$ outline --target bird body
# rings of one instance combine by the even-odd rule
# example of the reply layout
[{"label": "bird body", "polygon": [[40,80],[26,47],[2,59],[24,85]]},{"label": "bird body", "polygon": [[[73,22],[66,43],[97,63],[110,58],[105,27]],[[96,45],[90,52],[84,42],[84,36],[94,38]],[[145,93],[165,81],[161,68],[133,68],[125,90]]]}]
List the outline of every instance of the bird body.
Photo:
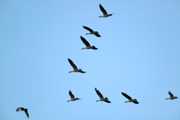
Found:
[{"label": "bird body", "polygon": [[97,50],[99,48],[97,48],[93,45],[92,45],[82,36],[80,36],[81,41],[82,41],[85,46],[85,47],[81,49],[88,49]]},{"label": "bird body", "polygon": [[139,103],[137,99],[134,99],[127,94],[123,92],[120,93],[124,96],[124,97],[128,99],[129,100],[124,102],[127,103],[131,102],[135,104],[139,104]]},{"label": "bird body", "polygon": [[94,31],[94,30],[87,26],[83,26],[84,29],[90,32],[85,34],[87,35],[90,34],[97,36],[95,37],[101,37],[101,36],[98,31]]},{"label": "bird body", "polygon": [[98,17],[105,17],[103,18],[108,17],[112,16],[112,14],[107,12],[105,8],[100,4],[99,3],[99,7],[102,13],[102,15]]},{"label": "bird body", "polygon": [[175,95],[170,91],[168,91],[169,97],[165,99],[168,100],[174,100],[179,98],[177,96],[173,96]]},{"label": "bird body", "polygon": [[79,68],[77,66],[69,57],[68,60],[68,61],[71,66],[72,66],[73,70],[71,71],[68,72],[71,73],[73,72],[76,73],[80,72],[78,73],[86,73],[86,72]]},{"label": "bird body", "polygon": [[76,97],[75,96],[70,89],[68,93],[70,97],[69,101],[68,99],[67,102],[70,102],[80,100],[80,98]]},{"label": "bird body", "polygon": [[107,98],[109,97],[104,97],[100,91],[96,88],[95,87],[95,91],[99,98],[99,100],[96,100],[97,102],[102,101],[107,103],[111,103],[111,101]]},{"label": "bird body", "polygon": [[17,112],[23,111],[26,115],[28,119],[29,117],[28,109],[23,107],[19,107],[16,109],[16,113]]}]

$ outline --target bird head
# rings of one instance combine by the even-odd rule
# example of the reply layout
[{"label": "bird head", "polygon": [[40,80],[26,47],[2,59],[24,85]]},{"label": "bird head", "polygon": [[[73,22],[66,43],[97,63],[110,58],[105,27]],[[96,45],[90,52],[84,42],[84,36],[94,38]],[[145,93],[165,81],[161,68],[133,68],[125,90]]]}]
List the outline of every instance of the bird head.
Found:
[{"label": "bird head", "polygon": [[99,48],[96,48],[93,44],[92,49],[97,50]]},{"label": "bird head", "polygon": [[94,33],[97,37],[101,37],[101,36],[98,31],[95,31]]},{"label": "bird head", "polygon": [[133,101],[135,104],[139,104],[140,103],[136,100],[138,99],[133,99]]},{"label": "bird head", "polygon": [[178,99],[178,97],[176,96],[173,98]]},{"label": "bird head", "polygon": [[112,16],[112,14],[107,15],[110,16]]},{"label": "bird head", "polygon": [[83,73],[87,73],[81,69],[79,69],[79,72]]}]

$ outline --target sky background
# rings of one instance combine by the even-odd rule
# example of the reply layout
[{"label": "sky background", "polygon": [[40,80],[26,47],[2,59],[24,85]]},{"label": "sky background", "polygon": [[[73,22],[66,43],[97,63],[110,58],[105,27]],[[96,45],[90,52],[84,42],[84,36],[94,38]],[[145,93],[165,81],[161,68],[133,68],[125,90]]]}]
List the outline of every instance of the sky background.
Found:
[{"label": "sky background", "polygon": [[[93,120],[111,120],[131,120],[180,120],[180,100],[170,101],[163,100],[168,96],[167,92],[170,90],[176,95],[180,97],[180,13],[180,0],[82,0],[1,0],[0,3],[0,120],[24,120],[28,118],[22,113],[18,113],[15,111],[18,106],[23,106],[28,108],[30,113],[30,120]],[[68,63],[67,58],[71,58],[78,66],[88,72],[85,74],[69,74],[68,72],[71,68]],[[87,50],[82,51],[81,49],[84,45],[80,41],[79,35],[82,35],[88,39],[90,43],[94,44],[98,49],[97,51]],[[112,101],[112,104],[100,103],[95,102],[98,98],[94,91],[95,86],[106,96]],[[140,101],[139,105],[123,103],[126,99],[120,94],[123,91],[136,98]],[[105,19],[99,18],[100,12],[98,6],[100,2],[108,11],[113,13],[113,16]],[[102,37],[97,39],[95,36],[85,35],[86,31],[81,26],[86,25],[100,32]],[[82,100],[68,104],[65,100],[69,99],[68,92],[71,89]]]}]

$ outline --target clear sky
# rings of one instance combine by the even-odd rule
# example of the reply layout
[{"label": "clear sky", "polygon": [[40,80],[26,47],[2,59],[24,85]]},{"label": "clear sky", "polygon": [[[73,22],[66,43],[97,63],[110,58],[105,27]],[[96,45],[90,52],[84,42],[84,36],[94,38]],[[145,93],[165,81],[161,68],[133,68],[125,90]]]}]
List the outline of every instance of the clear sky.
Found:
[{"label": "clear sky", "polygon": [[[180,100],[169,101],[163,100],[168,96],[167,92],[170,90],[176,95],[180,97],[180,13],[180,0],[113,0],[48,0],[1,0],[0,3],[0,120],[25,120],[26,118],[24,114],[15,111],[18,106],[23,106],[29,109],[31,120],[101,120],[99,119],[108,120],[180,120]],[[67,58],[73,59],[78,66],[86,71],[86,74],[69,74],[68,72],[71,68],[67,62]],[[83,51],[80,49],[84,46],[80,40],[79,35],[84,36],[99,49],[96,51]],[[110,104],[95,102],[98,98],[93,90],[96,86],[105,95],[113,102]],[[101,38],[85,35],[85,31],[81,25],[87,25],[98,31],[102,34]],[[113,16],[105,19],[99,18],[100,12],[98,7],[98,3],[102,3],[108,11],[113,13]],[[126,99],[120,94],[123,91],[138,99],[140,103],[139,105],[123,103]],[[68,104],[66,101],[69,97],[67,93],[70,88],[82,100]]]}]

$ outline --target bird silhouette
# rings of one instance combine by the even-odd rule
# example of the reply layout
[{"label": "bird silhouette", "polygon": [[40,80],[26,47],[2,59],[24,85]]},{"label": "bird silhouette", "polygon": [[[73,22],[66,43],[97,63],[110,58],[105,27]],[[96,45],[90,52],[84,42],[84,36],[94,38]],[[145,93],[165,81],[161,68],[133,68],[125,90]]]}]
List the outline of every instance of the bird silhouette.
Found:
[{"label": "bird silhouette", "polygon": [[102,15],[98,17],[108,17],[112,16],[112,14],[107,12],[107,10],[101,5],[103,4],[99,4],[100,11],[102,12]]},{"label": "bird silhouette", "polygon": [[135,104],[139,104],[140,103],[136,100],[138,99],[134,99],[127,94],[123,92],[120,93],[124,96],[124,97],[128,99],[129,100],[124,102],[126,103],[131,102]]},{"label": "bird silhouette", "polygon": [[24,112],[28,119],[29,117],[28,109],[23,107],[18,107],[16,110],[16,112],[20,112],[20,111]]},{"label": "bird silhouette", "polygon": [[75,96],[70,89],[68,93],[70,97],[69,101],[68,99],[67,102],[70,102],[80,100],[80,98],[76,97]]},{"label": "bird silhouette", "polygon": [[94,30],[87,26],[84,26],[82,27],[90,33],[86,33],[86,35],[91,34],[96,36],[97,37],[101,37],[101,36],[98,31],[94,31]]},{"label": "bird silhouette", "polygon": [[95,91],[99,98],[100,99],[95,101],[97,102],[102,101],[107,103],[111,103],[111,101],[107,98],[109,97],[104,97],[100,91],[96,88],[95,87]]},{"label": "bird silhouette", "polygon": [[80,36],[80,38],[83,43],[86,47],[82,48],[83,49],[88,49],[97,50],[99,48],[97,48],[93,45],[92,45],[82,36]]},{"label": "bird silhouette", "polygon": [[77,66],[69,57],[68,60],[68,61],[71,66],[72,66],[73,70],[68,72],[70,73],[75,72],[75,73],[79,73],[77,72],[82,73],[86,73],[86,72],[79,68]]},{"label": "bird silhouette", "polygon": [[173,100],[178,99],[178,97],[173,95],[174,94],[170,91],[168,91],[169,97],[165,99],[168,100]]}]

